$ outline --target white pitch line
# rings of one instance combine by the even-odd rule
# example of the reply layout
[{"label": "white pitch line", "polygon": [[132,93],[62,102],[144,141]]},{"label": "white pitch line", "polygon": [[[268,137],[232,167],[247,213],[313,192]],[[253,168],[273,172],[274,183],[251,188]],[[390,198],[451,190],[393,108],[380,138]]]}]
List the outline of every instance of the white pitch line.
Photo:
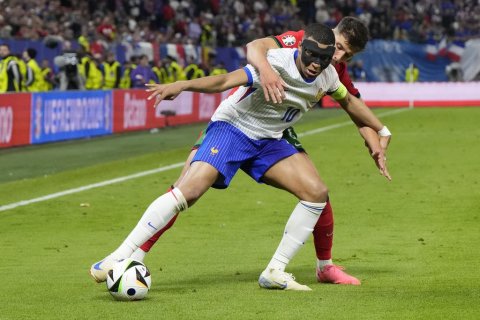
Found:
[{"label": "white pitch line", "polygon": [[76,193],[88,190],[113,184],[149,175],[181,167],[185,164],[181,162],[155,169],[144,171],[134,174],[117,178],[96,183],[83,186],[76,188],[70,189],[36,198],[21,201],[1,206],[0,207],[0,212],[8,210],[38,202],[41,202],[52,199],[67,195]]},{"label": "white pitch line", "polygon": [[[29,205],[33,203],[42,202],[67,195],[77,193],[88,190],[101,187],[126,181],[137,178],[162,172],[181,167],[184,165],[184,162],[177,163],[155,169],[140,172],[130,175],[104,181],[58,192],[43,196],[27,200],[24,200],[6,205],[0,206],[0,212],[5,211],[19,207]],[[346,121],[344,122],[324,127],[297,134],[300,137],[315,134],[331,130],[348,125],[354,124],[351,121]],[[411,109],[397,109],[397,110],[386,112],[378,115],[378,117],[383,117],[405,111],[410,110]]]}]

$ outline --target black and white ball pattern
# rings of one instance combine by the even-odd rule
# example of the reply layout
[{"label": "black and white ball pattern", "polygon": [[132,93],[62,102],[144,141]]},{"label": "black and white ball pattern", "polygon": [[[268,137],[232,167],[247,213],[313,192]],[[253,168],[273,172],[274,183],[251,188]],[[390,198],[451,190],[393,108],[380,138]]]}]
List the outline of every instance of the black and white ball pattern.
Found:
[{"label": "black and white ball pattern", "polygon": [[114,265],[113,269],[108,272],[107,283],[107,289],[115,299],[124,301],[133,300],[140,300],[145,298],[151,286],[151,276],[149,270],[142,262],[130,258],[123,260]]}]

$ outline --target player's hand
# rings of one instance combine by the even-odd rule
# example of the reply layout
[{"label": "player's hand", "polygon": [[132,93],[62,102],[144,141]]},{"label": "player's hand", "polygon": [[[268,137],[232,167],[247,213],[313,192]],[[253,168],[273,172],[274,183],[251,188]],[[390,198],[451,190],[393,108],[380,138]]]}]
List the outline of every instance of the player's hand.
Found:
[{"label": "player's hand", "polygon": [[388,174],[387,165],[386,166],[387,160],[387,151],[389,144],[391,140],[391,135],[387,136],[379,136],[379,142],[383,152],[383,156],[385,169],[386,175],[381,172],[388,180],[391,180],[391,176]]},{"label": "player's hand", "polygon": [[386,163],[387,158],[386,158],[385,154],[382,149],[378,150],[371,151],[371,155],[376,165],[379,170],[380,174],[387,178],[390,182],[392,180],[391,176],[388,171]]},{"label": "player's hand", "polygon": [[286,84],[282,78],[270,67],[268,68],[264,68],[263,72],[260,72],[260,83],[263,89],[265,98],[267,102],[271,99],[273,103],[281,103],[285,97],[285,92],[284,88]]},{"label": "player's hand", "polygon": [[149,88],[145,91],[152,92],[146,100],[151,100],[152,98],[156,99],[153,107],[157,107],[159,103],[163,100],[173,100],[183,91],[181,82],[175,82],[170,84],[151,84],[149,83],[145,85]]},{"label": "player's hand", "polygon": [[379,138],[380,146],[381,146],[384,153],[386,155],[389,144],[391,140],[391,135],[387,136],[379,136]]}]

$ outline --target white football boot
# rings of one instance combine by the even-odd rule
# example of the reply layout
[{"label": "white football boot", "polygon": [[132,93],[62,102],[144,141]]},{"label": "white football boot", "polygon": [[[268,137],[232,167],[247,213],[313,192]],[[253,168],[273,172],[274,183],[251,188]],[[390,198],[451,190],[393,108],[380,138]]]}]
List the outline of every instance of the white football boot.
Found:
[{"label": "white football boot", "polygon": [[108,271],[112,270],[113,266],[118,262],[122,260],[120,260],[114,259],[109,256],[106,257],[106,258],[93,264],[90,269],[90,274],[94,279],[98,283],[106,281],[108,273]]},{"label": "white football boot", "polygon": [[301,291],[312,291],[308,286],[300,284],[294,280],[296,279],[292,274],[272,268],[266,268],[261,274],[258,281],[260,287],[268,289],[290,290]]}]

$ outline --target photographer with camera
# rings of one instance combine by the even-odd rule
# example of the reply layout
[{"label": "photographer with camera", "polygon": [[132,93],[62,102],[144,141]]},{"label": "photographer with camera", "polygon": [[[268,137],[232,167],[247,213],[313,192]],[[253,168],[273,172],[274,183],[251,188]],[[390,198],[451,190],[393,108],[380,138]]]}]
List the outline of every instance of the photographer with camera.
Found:
[{"label": "photographer with camera", "polygon": [[59,69],[57,77],[59,85],[58,88],[63,91],[66,90],[85,90],[85,79],[81,75],[79,71],[79,63],[78,54],[73,51],[65,51],[62,55],[54,58],[54,63]]}]

